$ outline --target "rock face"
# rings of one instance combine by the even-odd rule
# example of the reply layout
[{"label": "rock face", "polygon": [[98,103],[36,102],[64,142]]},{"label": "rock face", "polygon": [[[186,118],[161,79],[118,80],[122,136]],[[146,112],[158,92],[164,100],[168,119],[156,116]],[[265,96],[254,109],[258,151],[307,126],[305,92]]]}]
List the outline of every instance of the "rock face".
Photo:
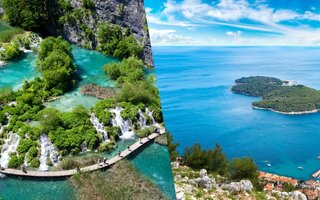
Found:
[{"label": "rock face", "polygon": [[291,198],[294,200],[307,200],[306,196],[304,196],[306,195],[298,191],[295,191],[291,193]]},{"label": "rock face", "polygon": [[252,191],[253,187],[252,183],[248,180],[242,180],[239,182],[232,182],[229,184],[225,184],[221,185],[221,189],[229,191],[232,194],[237,194],[241,192],[248,192]]},{"label": "rock face", "polygon": [[[128,29],[131,34],[133,34],[143,47],[143,53],[142,58],[146,65],[150,66],[154,66],[148,28],[144,6],[144,0],[90,0],[94,3],[94,7],[90,10],[90,14],[80,14],[81,20],[78,20],[70,22],[59,23],[60,17],[65,15],[66,13],[59,7],[58,0],[50,0],[48,3],[49,10],[48,8],[49,21],[44,28],[44,31],[51,35],[55,36],[62,35],[63,38],[74,44],[85,47],[95,49],[97,46],[96,34],[90,36],[89,41],[86,31],[83,27],[88,27],[86,28],[94,33],[96,32],[99,22],[107,22],[121,26],[124,29]],[[72,8],[80,10],[83,5],[83,0],[70,0]],[[3,15],[4,11],[0,4],[0,13]]]},{"label": "rock face", "polygon": [[[88,45],[87,41],[85,32],[81,28],[84,24],[88,27],[94,32],[97,28],[98,23],[102,21],[107,22],[118,25],[129,30],[135,37],[140,43],[143,47],[143,59],[146,64],[153,67],[153,59],[152,55],[151,44],[149,36],[148,28],[144,6],[144,0],[91,0],[96,4],[92,11],[92,14],[83,18],[82,22],[71,23],[65,23],[62,27],[56,22],[57,18],[56,16],[52,24],[47,25],[48,31],[53,35],[58,35],[57,29],[62,36],[70,42],[82,46],[89,45],[92,49],[96,48],[97,43],[96,39],[96,35],[92,35],[92,36]],[[75,8],[81,7],[83,0],[71,0],[71,5]],[[59,12],[59,16],[63,15],[63,11],[59,10],[60,11],[55,11],[54,16]],[[58,0],[54,0],[56,7]]]},{"label": "rock face", "polygon": [[215,184],[214,180],[209,177],[208,178],[207,171],[205,169],[201,169],[203,170],[200,170],[200,177],[195,179],[194,180],[194,181],[199,187],[207,189],[212,189],[213,185],[214,184]]}]

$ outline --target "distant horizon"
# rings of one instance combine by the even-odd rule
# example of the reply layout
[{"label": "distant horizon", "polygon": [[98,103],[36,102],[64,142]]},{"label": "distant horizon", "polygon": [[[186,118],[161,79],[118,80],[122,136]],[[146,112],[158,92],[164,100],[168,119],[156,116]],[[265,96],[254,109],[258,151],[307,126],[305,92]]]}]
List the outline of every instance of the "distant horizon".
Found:
[{"label": "distant horizon", "polygon": [[150,0],[146,0],[145,5],[152,44],[154,46],[168,46],[175,45],[184,46],[188,45],[195,46],[229,46],[234,45],[243,46],[309,46],[320,45],[320,1],[290,0],[162,0],[156,1]]}]

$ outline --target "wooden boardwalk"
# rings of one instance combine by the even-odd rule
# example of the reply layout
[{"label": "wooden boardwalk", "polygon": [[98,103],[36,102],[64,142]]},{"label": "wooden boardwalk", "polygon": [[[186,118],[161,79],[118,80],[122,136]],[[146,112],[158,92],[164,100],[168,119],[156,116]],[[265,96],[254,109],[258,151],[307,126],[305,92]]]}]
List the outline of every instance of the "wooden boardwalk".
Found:
[{"label": "wooden boardwalk", "polygon": [[[138,149],[150,141],[155,139],[157,137],[165,133],[165,130],[161,128],[159,133],[154,133],[150,135],[147,137],[141,139],[137,142],[131,145],[129,150],[128,148],[127,148],[118,155],[106,161],[107,164],[103,164],[103,162],[99,163],[89,166],[81,168],[80,167],[80,172],[87,172],[103,169],[108,167],[125,158]],[[79,173],[77,169],[58,171],[27,171],[26,173],[21,170],[15,169],[5,168],[1,170],[0,169],[0,173],[8,175],[20,176],[29,177],[67,177]]]}]

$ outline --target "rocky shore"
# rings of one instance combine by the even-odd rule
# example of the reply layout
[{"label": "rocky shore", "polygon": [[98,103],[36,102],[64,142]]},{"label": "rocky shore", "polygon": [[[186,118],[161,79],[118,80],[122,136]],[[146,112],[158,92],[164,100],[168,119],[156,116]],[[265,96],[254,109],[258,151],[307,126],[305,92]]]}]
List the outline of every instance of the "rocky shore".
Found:
[{"label": "rocky shore", "polygon": [[269,108],[263,108],[255,106],[251,106],[255,109],[263,110],[267,110],[281,114],[291,115],[295,115],[310,114],[319,112],[319,110],[317,109],[312,110],[308,111],[294,112],[285,112],[279,111]]},{"label": "rocky shore", "polygon": [[238,182],[233,182],[224,177],[217,175],[210,174],[204,169],[199,171],[195,171],[186,166],[180,166],[178,162],[173,162],[172,165],[174,175],[175,183],[176,196],[177,200],[209,200],[213,199],[232,200],[236,199],[239,200],[258,200],[262,199],[273,200],[307,200],[306,195],[299,191],[288,192],[274,191],[276,190],[268,191],[256,191],[254,188],[252,183],[248,180],[242,180]]},{"label": "rocky shore", "polygon": [[80,94],[94,96],[100,99],[105,99],[114,97],[115,93],[115,90],[112,88],[106,87],[102,87],[95,84],[90,84],[82,87],[80,92],[82,93]]}]

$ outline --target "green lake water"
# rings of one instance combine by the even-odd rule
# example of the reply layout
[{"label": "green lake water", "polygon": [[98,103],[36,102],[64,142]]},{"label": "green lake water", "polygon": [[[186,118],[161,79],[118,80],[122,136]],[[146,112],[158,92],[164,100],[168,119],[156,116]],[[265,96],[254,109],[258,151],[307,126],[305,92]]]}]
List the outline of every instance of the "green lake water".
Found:
[{"label": "green lake water", "polygon": [[[114,82],[109,79],[103,71],[103,65],[117,60],[113,58],[107,57],[97,52],[73,46],[73,55],[78,68],[78,74],[81,79],[75,90],[64,95],[58,100],[48,103],[47,106],[55,108],[64,111],[70,110],[78,104],[82,104],[88,108],[98,101],[97,98],[81,95],[80,90],[81,86],[93,83],[103,86],[114,86]],[[51,200],[70,200],[75,199],[74,189],[67,179],[30,179],[11,177],[0,179],[0,195],[3,200],[19,200],[23,199],[34,200],[40,199]],[[150,144],[140,151],[135,153],[129,158],[141,174],[155,183],[161,190],[165,194],[171,199],[175,199],[175,195],[173,179],[171,169],[168,152],[166,147],[156,144]],[[0,69],[0,88],[7,87],[19,88],[23,84],[24,80],[28,80],[37,75],[34,63],[36,56],[33,54],[28,54],[18,60],[9,63],[4,67]],[[127,140],[123,141],[119,141],[117,149],[112,153],[103,155],[110,158],[134,142],[134,140]],[[153,73],[149,69],[148,74]]]}]

